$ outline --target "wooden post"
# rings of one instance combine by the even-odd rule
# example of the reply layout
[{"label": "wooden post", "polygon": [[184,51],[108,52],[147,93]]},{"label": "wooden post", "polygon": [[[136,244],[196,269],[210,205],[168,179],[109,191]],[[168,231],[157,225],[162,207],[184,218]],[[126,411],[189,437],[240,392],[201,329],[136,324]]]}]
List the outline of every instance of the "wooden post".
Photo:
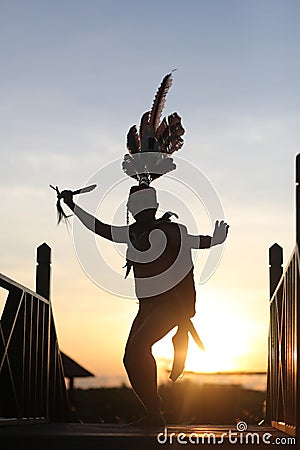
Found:
[{"label": "wooden post", "polygon": [[37,256],[36,279],[36,292],[40,295],[49,300],[50,300],[50,287],[51,265],[51,249],[46,243],[42,243],[37,249]]},{"label": "wooden post", "polygon": [[275,243],[270,247],[269,252],[269,277],[270,295],[270,299],[271,299],[275,291],[283,272],[283,251],[282,247]]},{"label": "wooden post", "polygon": [[[266,412],[266,423],[271,425],[272,419],[273,403],[274,399],[271,390],[274,388],[272,387],[273,383],[272,381],[274,378],[274,363],[270,359],[274,349],[273,350],[274,343],[272,334],[273,334],[272,330],[274,322],[272,326],[274,312],[274,304],[270,304],[270,322],[269,326],[268,349],[268,364],[267,387]],[[283,251],[282,247],[275,243],[269,249],[269,283],[270,301],[277,287],[283,272]],[[281,298],[280,293],[279,294],[279,298]]]}]

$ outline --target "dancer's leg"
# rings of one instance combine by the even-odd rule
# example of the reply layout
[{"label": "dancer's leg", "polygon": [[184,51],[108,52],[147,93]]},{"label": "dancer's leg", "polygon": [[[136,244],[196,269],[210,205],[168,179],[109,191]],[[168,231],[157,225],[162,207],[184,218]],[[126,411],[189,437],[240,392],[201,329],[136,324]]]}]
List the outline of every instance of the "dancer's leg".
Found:
[{"label": "dancer's leg", "polygon": [[170,311],[169,305],[165,303],[163,304],[157,304],[145,315],[142,310],[137,316],[133,324],[132,329],[126,347],[124,359],[124,364],[131,384],[136,394],[145,407],[148,415],[153,416],[160,414],[160,399],[157,392],[157,366],[151,350],[152,345],[166,335],[176,324],[176,316],[175,312]]}]

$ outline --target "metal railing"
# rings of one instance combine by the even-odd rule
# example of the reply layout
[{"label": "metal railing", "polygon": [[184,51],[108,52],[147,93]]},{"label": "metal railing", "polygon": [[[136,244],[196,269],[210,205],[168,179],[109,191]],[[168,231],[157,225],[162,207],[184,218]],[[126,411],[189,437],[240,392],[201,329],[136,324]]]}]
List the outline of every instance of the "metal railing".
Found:
[{"label": "metal railing", "polygon": [[[52,309],[50,300],[32,291],[3,275],[0,275],[0,287],[8,294],[0,321],[0,422],[6,419],[28,419],[52,421],[68,421],[69,415],[69,408],[62,363],[56,333]],[[37,276],[43,286],[43,276],[48,271],[43,267]],[[50,249],[43,244],[39,249],[45,250]]]},{"label": "metal railing", "polygon": [[[269,357],[268,386],[268,413],[269,419],[272,425],[292,435],[296,435],[297,419],[297,408],[299,401],[297,373],[297,342],[298,338],[297,329],[297,318],[299,311],[298,306],[299,272],[299,254],[297,246],[291,257],[288,265],[278,284],[276,289],[271,298],[270,303]],[[277,250],[281,247],[277,246]]]},{"label": "metal railing", "polygon": [[270,318],[268,352],[267,418],[268,422],[273,426],[295,436],[300,440],[300,396],[299,392],[300,386],[300,347],[299,343],[300,325],[299,315],[300,311],[300,264],[299,260],[300,236],[300,153],[296,158],[296,245],[284,272],[282,273],[283,250],[278,244],[274,244],[270,249]]}]

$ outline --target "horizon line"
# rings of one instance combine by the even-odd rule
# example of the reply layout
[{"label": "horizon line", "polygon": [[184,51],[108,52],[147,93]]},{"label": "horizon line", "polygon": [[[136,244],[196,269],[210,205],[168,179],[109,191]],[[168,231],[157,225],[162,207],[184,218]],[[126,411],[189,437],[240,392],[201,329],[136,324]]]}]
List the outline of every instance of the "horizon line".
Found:
[{"label": "horizon line", "polygon": [[[203,375],[267,375],[267,371],[214,371],[210,372],[190,371],[185,371],[184,374]],[[171,372],[169,369],[167,372]]]}]

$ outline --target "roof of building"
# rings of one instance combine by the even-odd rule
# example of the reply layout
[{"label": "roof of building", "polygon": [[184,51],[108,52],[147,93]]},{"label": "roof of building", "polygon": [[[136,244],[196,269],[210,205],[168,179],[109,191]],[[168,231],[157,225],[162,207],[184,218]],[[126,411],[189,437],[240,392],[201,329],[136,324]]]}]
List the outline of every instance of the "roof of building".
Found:
[{"label": "roof of building", "polygon": [[94,375],[76,362],[64,353],[60,352],[62,358],[62,362],[64,370],[64,374],[66,378],[88,377],[94,377]]}]

